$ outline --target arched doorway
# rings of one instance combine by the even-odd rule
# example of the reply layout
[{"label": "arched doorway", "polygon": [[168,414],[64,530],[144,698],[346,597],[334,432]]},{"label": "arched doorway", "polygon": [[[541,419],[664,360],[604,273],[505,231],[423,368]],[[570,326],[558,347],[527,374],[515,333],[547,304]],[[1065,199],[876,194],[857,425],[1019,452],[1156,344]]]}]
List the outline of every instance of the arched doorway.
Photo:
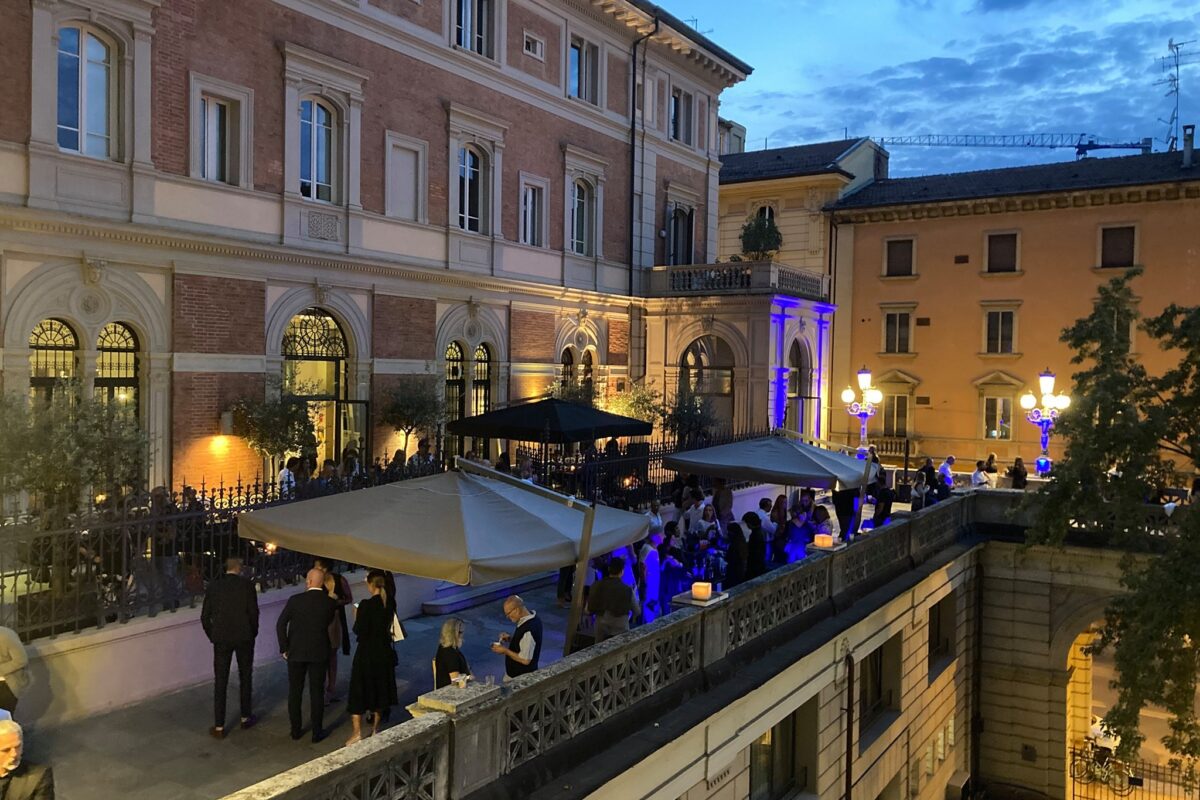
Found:
[{"label": "arched doorway", "polygon": [[52,318],[41,320],[30,333],[28,344],[30,351],[30,376],[29,389],[31,398],[36,402],[46,404],[50,402],[61,382],[77,378],[78,362],[78,338],[72,327],[64,321]]},{"label": "arched doorway", "polygon": [[812,373],[811,358],[808,348],[798,340],[794,340],[789,350],[787,366],[786,406],[784,417],[784,427],[789,430],[805,433],[809,433],[810,419],[809,402],[812,398]]},{"label": "arched doorway", "polygon": [[560,359],[561,368],[560,379],[560,384],[564,386],[568,385],[574,382],[576,376],[575,371],[575,361],[573,349],[569,347],[563,349]]},{"label": "arched doorway", "polygon": [[283,368],[282,387],[283,396],[306,404],[316,432],[318,459],[339,461],[345,452],[352,448],[357,451],[360,462],[367,449],[367,402],[348,400],[348,344],[342,328],[333,316],[321,308],[311,307],[295,315],[289,322],[282,341]]},{"label": "arched doorway", "polygon": [[734,383],[733,379],[734,361],[733,351],[725,340],[717,336],[709,334],[697,338],[685,349],[680,361],[680,387],[689,389],[695,395],[708,398],[721,427],[732,426],[734,407]]}]

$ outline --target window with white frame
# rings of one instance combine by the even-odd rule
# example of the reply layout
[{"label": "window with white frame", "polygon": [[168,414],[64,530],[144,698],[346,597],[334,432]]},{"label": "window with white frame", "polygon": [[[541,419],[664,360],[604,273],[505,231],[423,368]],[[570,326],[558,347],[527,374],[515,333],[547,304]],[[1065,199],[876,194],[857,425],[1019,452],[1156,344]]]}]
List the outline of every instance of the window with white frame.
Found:
[{"label": "window with white frame", "polygon": [[673,88],[671,92],[669,114],[669,133],[671,139],[689,145],[693,143],[693,99],[691,94],[680,88]]},{"label": "window with white frame", "polygon": [[904,354],[911,353],[911,329],[912,315],[907,311],[889,311],[884,313],[884,345],[883,352],[893,354]]},{"label": "window with white frame", "polygon": [[546,201],[547,192],[545,183],[524,176],[521,181],[520,200],[520,243],[535,247],[547,247],[545,224],[547,214]]},{"label": "window with white frame", "polygon": [[486,155],[472,144],[460,147],[458,154],[458,197],[457,224],[461,230],[478,233],[487,232],[487,193],[485,188],[487,163]]},{"label": "window with white frame", "polygon": [[637,86],[635,94],[635,118],[642,121],[649,126],[653,126],[655,122],[655,100],[657,81],[652,78],[648,79],[640,73],[637,78]]},{"label": "window with white frame", "polygon": [[987,439],[1004,440],[1012,440],[1012,421],[1013,399],[1010,395],[999,396],[995,395],[984,396],[984,426],[983,437]]},{"label": "window with white frame", "polygon": [[594,104],[598,103],[599,73],[599,47],[577,36],[572,36],[568,54],[568,73],[567,90],[569,96]]},{"label": "window with white frame", "polygon": [[209,95],[202,95],[200,102],[200,177],[213,182],[228,182],[230,169],[229,159],[230,153],[230,129],[231,111],[229,102]]},{"label": "window with white frame", "polygon": [[1015,331],[1015,311],[1010,309],[1004,310],[987,310],[986,315],[985,352],[989,354],[1010,354],[1014,353]]},{"label": "window with white frame", "polygon": [[308,199],[331,203],[336,201],[335,182],[338,143],[337,138],[337,115],[332,105],[317,97],[306,97],[301,100],[299,120],[300,195]]},{"label": "window with white frame", "polygon": [[905,394],[899,395],[885,395],[883,405],[883,435],[893,437],[906,437],[908,433],[908,422],[909,396]]},{"label": "window with white frame", "polygon": [[678,205],[671,208],[668,218],[668,265],[692,264],[694,260],[693,247],[693,237],[695,212],[694,208]]},{"label": "window with white frame", "polygon": [[765,219],[773,223],[775,222],[775,210],[773,206],[768,204],[764,204],[757,209],[756,216],[761,219]]},{"label": "window with white frame", "polygon": [[117,116],[114,64],[116,47],[109,38],[90,26],[81,24],[59,27],[58,32],[57,69],[57,143],[62,150],[99,158],[115,157],[113,133]]},{"label": "window with white frame", "polygon": [[460,47],[490,58],[492,57],[493,25],[493,15],[492,0],[455,0],[455,44]]},{"label": "window with white frame", "polygon": [[428,222],[427,203],[427,142],[387,130],[385,134],[386,156],[385,160],[386,180],[385,213],[389,216],[412,221]]},{"label": "window with white frame", "polygon": [[578,255],[589,256],[594,252],[595,220],[595,192],[589,183],[582,179],[576,179],[571,184],[570,250]]},{"label": "window with white frame", "polygon": [[545,44],[544,40],[529,31],[525,31],[523,41],[523,53],[538,60],[544,60],[545,50]]},{"label": "window with white frame", "polygon": [[191,124],[190,143],[190,176],[207,181],[247,187],[251,184],[251,167],[253,90],[195,73],[189,75],[190,91]]}]

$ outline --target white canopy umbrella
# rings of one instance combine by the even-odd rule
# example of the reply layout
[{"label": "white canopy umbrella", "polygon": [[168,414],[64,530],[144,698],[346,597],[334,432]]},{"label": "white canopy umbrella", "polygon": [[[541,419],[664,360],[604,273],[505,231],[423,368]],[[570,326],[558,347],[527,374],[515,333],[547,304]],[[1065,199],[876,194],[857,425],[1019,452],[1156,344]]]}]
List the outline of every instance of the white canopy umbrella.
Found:
[{"label": "white canopy umbrella", "polygon": [[775,435],[664,456],[663,463],[665,467],[683,472],[722,477],[729,479],[838,490],[861,488],[872,479],[876,466],[869,470],[863,460],[853,456],[780,436]]},{"label": "white canopy umbrella", "polygon": [[[451,472],[252,511],[238,517],[239,537],[267,542],[286,548],[416,576],[474,585],[516,578],[573,564],[579,559],[587,504],[536,487],[461,471]],[[644,538],[650,521],[644,516],[602,506],[594,508],[590,547],[591,552],[606,553]]]}]

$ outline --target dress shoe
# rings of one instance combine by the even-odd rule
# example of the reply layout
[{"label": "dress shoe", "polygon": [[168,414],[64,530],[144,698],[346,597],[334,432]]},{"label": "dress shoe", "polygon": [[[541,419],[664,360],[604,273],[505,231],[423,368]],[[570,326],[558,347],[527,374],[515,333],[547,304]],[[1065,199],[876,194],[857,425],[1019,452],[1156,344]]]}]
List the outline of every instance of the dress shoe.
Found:
[{"label": "dress shoe", "polygon": [[303,735],[302,731],[292,731],[290,735],[291,739],[295,741],[300,739]]},{"label": "dress shoe", "polygon": [[320,742],[325,739],[327,734],[322,731],[320,732],[314,731],[312,735],[312,743],[316,744]]},{"label": "dress shoe", "polygon": [[253,727],[258,722],[256,715],[252,714],[242,718],[240,724],[243,729],[248,729]]},{"label": "dress shoe", "polygon": [[216,739],[221,740],[225,737],[225,733],[222,727],[215,727],[210,728],[209,733],[212,737]]}]

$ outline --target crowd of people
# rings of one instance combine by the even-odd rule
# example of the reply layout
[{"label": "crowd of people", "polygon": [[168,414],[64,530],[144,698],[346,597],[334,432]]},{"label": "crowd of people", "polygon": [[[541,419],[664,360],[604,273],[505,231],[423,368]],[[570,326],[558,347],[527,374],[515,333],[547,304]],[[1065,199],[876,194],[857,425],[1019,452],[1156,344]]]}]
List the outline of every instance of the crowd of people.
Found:
[{"label": "crowd of people", "polygon": [[[956,485],[954,468],[957,462],[955,455],[948,455],[938,467],[934,468],[933,459],[927,457],[914,478],[911,491],[911,508],[916,511],[948,498]],[[970,475],[968,486],[972,488],[997,488],[1001,469],[995,453],[990,453],[986,459],[976,461],[974,470]],[[1010,480],[1011,488],[1022,490],[1028,487],[1029,473],[1021,457],[1016,457],[1012,465],[1004,473]]]}]

